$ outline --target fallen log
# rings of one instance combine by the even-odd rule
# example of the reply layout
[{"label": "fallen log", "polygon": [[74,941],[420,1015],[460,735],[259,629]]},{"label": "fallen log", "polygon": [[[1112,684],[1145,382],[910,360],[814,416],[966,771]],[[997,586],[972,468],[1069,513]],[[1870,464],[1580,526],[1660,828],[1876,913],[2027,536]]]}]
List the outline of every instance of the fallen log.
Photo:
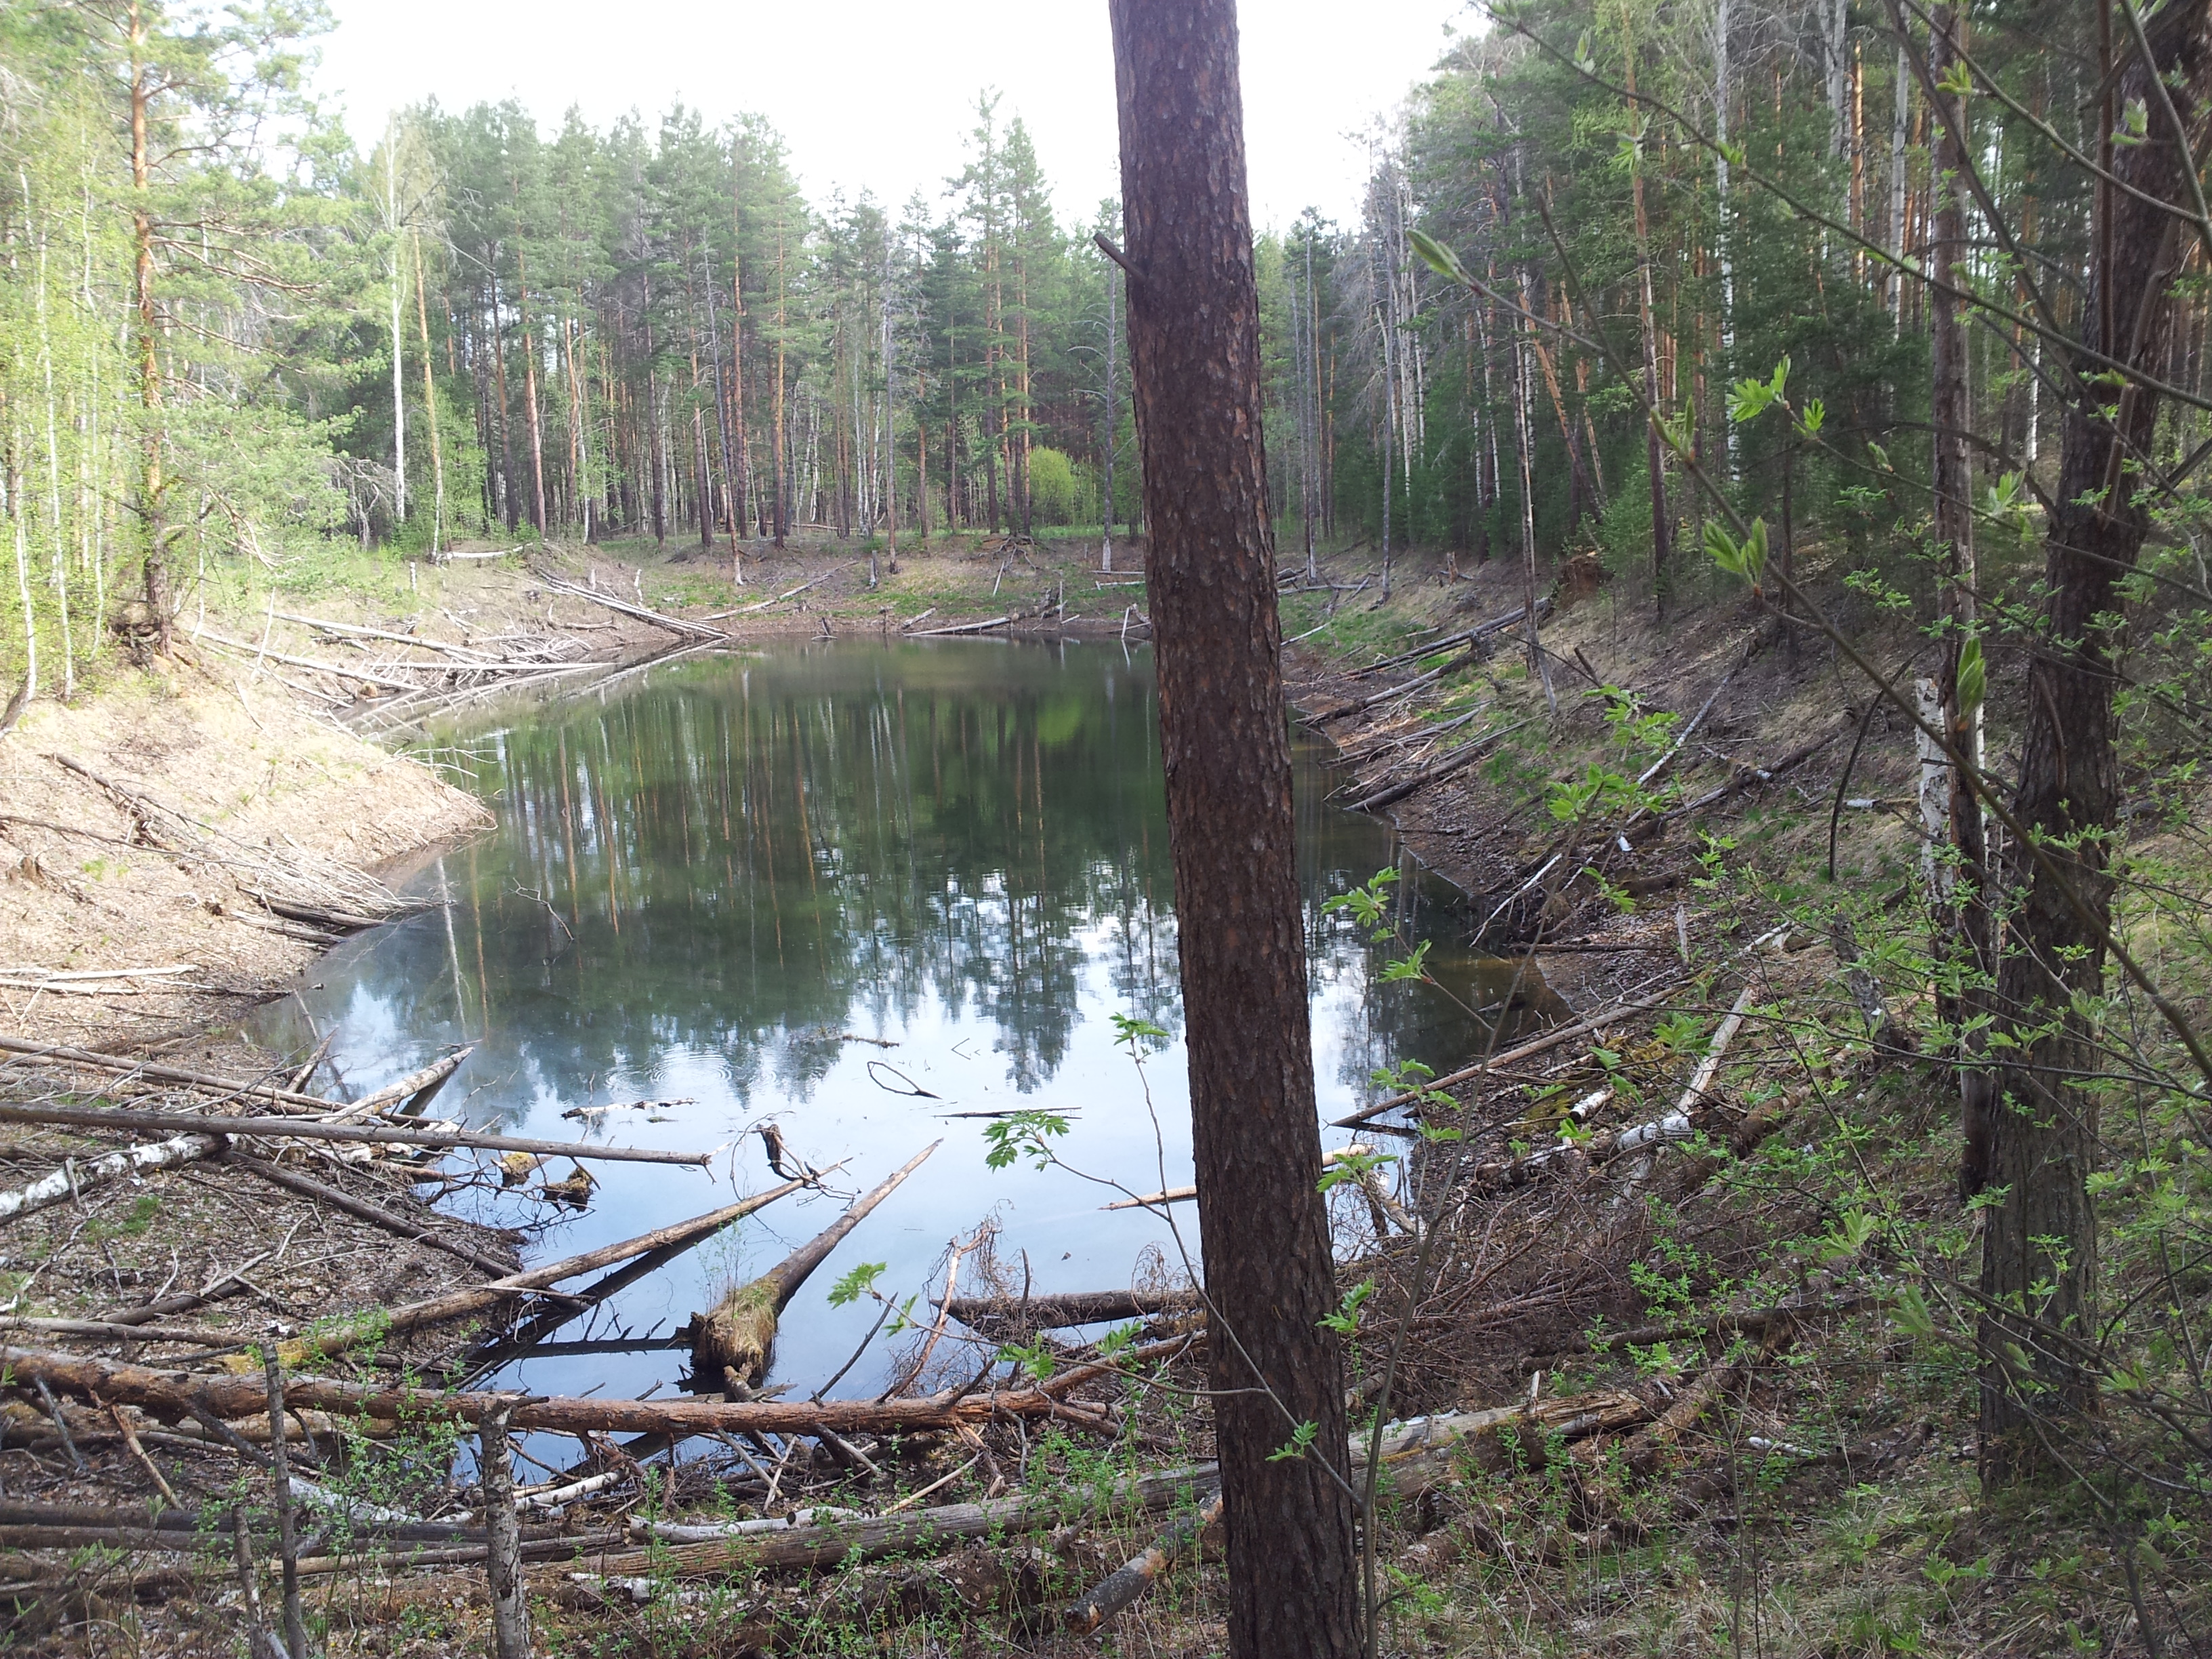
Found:
[{"label": "fallen log", "polygon": [[[149,1510],[144,1505],[126,1507],[45,1502],[11,1497],[0,1498],[0,1526],[70,1528],[107,1532],[131,1529],[191,1535],[202,1532],[218,1518],[209,1511],[175,1508]],[[479,1523],[423,1522],[416,1519],[380,1520],[373,1516],[349,1516],[356,1528],[370,1530],[388,1540],[433,1542],[481,1542],[484,1529]],[[296,1483],[311,1503],[319,1491],[303,1481]],[[256,1520],[256,1530],[272,1530],[269,1522]]]},{"label": "fallen log", "polygon": [[189,1343],[208,1347],[229,1346],[245,1340],[236,1334],[181,1326],[166,1326],[151,1323],[124,1324],[106,1321],[10,1315],[0,1316],[0,1328],[45,1334],[83,1336],[106,1341],[126,1342]]},{"label": "fallen log", "polygon": [[349,680],[394,691],[410,691],[420,689],[416,683],[396,679],[349,665],[337,665],[258,647],[252,641],[234,640],[202,626],[191,631],[195,642],[205,641],[228,650],[326,674],[343,681]]},{"label": "fallen log", "polygon": [[1528,722],[1522,721],[1508,727],[1487,732],[1467,744],[1444,760],[1350,804],[1346,810],[1353,811],[1372,811],[1391,805],[1423,788],[1450,776],[1481,758],[1492,744],[1522,728]]},{"label": "fallen log", "polygon": [[468,1149],[539,1153],[574,1158],[702,1166],[709,1164],[711,1154],[675,1152],[647,1148],[616,1148],[587,1144],[483,1134],[461,1129],[412,1128],[286,1119],[234,1118],[153,1112],[118,1108],[76,1108],[0,1104],[0,1121],[106,1129],[314,1139],[416,1146],[443,1150]]},{"label": "fallen log", "polygon": [[1735,763],[1730,779],[1695,799],[1644,822],[1626,832],[1624,838],[1632,843],[1641,843],[1675,821],[1698,813],[1741,792],[1780,777],[1817,754],[1856,725],[1855,718],[1846,710],[1821,734],[1760,768]]},{"label": "fallen log", "polygon": [[[287,1380],[287,1400],[294,1406],[382,1422],[472,1424],[499,1406],[514,1406],[515,1430],[690,1436],[749,1432],[811,1437],[823,1426],[846,1435],[944,1430],[1000,1415],[1048,1415],[1058,1400],[1042,1388],[956,1399],[943,1395],[881,1402],[611,1399],[593,1396],[517,1401],[514,1395],[396,1389],[301,1375]],[[174,1372],[82,1356],[0,1346],[0,1368],[78,1398],[135,1405],[169,1421],[190,1414],[194,1403],[226,1420],[266,1414],[266,1391],[258,1376]]]},{"label": "fallen log", "polygon": [[1700,1320],[1647,1325],[1593,1339],[1586,1335],[1576,1337],[1566,1346],[1532,1358],[1540,1362],[1595,1352],[1617,1352],[1631,1348],[1695,1339],[1702,1340],[1741,1334],[1762,1334],[1778,1321],[1794,1326],[1820,1318],[1850,1316],[1881,1305],[1875,1297],[1848,1295],[1824,1300],[1782,1304],[1772,1307],[1716,1314]]},{"label": "fallen log", "polygon": [[546,1290],[561,1281],[670,1245],[696,1243],[809,1183],[804,1179],[791,1181],[715,1211],[607,1246],[397,1309],[369,1310],[339,1325],[280,1344],[278,1352],[287,1366],[296,1367],[317,1358],[328,1358],[377,1339],[489,1311],[530,1292]]},{"label": "fallen log", "polygon": [[1224,1498],[1218,1492],[1192,1515],[1176,1522],[1140,1553],[1073,1603],[1063,1616],[1066,1627],[1077,1635],[1090,1635],[1112,1617],[1139,1599],[1187,1545],[1220,1519],[1224,1512]]},{"label": "fallen log", "polygon": [[592,588],[567,581],[539,568],[532,568],[532,575],[554,591],[570,595],[678,634],[723,641],[730,637],[725,631],[623,601]]},{"label": "fallen log", "polygon": [[1468,649],[1460,655],[1406,682],[1307,717],[1306,723],[1317,727],[1364,712],[1377,705],[1418,690],[1446,674],[1480,660],[1482,653],[1479,647]]},{"label": "fallen log", "polygon": [[939,1304],[953,1318],[975,1329],[1018,1328],[1030,1331],[1152,1317],[1196,1309],[1202,1304],[1195,1290],[1158,1291],[1119,1291],[1060,1293],[1025,1298],[957,1297]]},{"label": "fallen log", "polygon": [[1730,1010],[1716,1031],[1671,1114],[1660,1121],[1667,1127],[1680,1123],[1680,1133],[1670,1135],[1655,1134],[1649,1139],[1651,1146],[1632,1169],[1613,1203],[1616,1211],[1626,1204],[1648,1175],[1659,1142],[1668,1139],[1688,1139],[1692,1114],[1708,1103],[1708,1092],[1721,1067],[1727,1051],[1742,1024],[1755,992],[1753,984],[1744,985]]},{"label": "fallen log", "polygon": [[491,1273],[503,1274],[512,1271],[514,1265],[447,1238],[440,1233],[311,1178],[244,1153],[234,1153],[227,1161],[276,1186],[346,1213],[402,1238],[435,1249]]},{"label": "fallen log", "polygon": [[184,1133],[152,1145],[137,1146],[81,1163],[66,1159],[63,1168],[15,1190],[0,1194],[0,1222],[27,1215],[68,1200],[85,1188],[121,1176],[205,1158],[219,1152],[224,1143],[213,1136]]},{"label": "fallen log", "polygon": [[1592,1036],[1632,1015],[1650,1011],[1663,1004],[1674,988],[1672,982],[1667,988],[1643,997],[1616,1004],[1467,1067],[1430,1081],[1422,1090],[1401,1092],[1334,1121],[1332,1127],[1356,1128],[1386,1113],[1420,1100],[1425,1094],[1459,1085],[1509,1067],[1586,1034]]},{"label": "fallen log", "polygon": [[764,599],[724,614],[734,616],[751,614],[787,601],[849,567],[839,566],[769,599]]},{"label": "fallen log", "polygon": [[[1042,1497],[1013,1498],[769,1531],[610,1556],[598,1565],[608,1576],[652,1573],[696,1577],[777,1568],[820,1568],[893,1554],[939,1552],[962,1539],[1044,1530],[1121,1508],[1146,1514],[1208,1498],[1219,1481],[1216,1465],[1197,1464],[1133,1478],[1100,1492],[1070,1489]],[[1572,1442],[1648,1419],[1650,1408],[1635,1394],[1609,1392],[1410,1421],[1384,1431],[1377,1492],[1401,1502],[1468,1466],[1502,1468],[1510,1458],[1541,1457],[1543,1443],[1553,1436]],[[1352,1477],[1359,1480],[1367,1462],[1364,1438],[1349,1448]],[[1509,1452],[1504,1441],[1510,1433],[1519,1443]]]},{"label": "fallen log", "polygon": [[[493,1343],[483,1346],[470,1355],[466,1381],[472,1381],[530,1352],[549,1353],[552,1347],[544,1340],[591,1308],[702,1243],[705,1235],[681,1237],[648,1250],[578,1291],[564,1294],[562,1304],[531,1317]],[[690,1347],[689,1337],[681,1334],[653,1341],[664,1347]],[[842,1162],[812,1176],[816,1182],[843,1167]]]},{"label": "fallen log", "polygon": [[344,1121],[372,1115],[394,1107],[410,1113],[422,1109],[474,1051],[474,1043],[461,1047],[410,1074],[339,1109],[333,1121]]},{"label": "fallen log", "polygon": [[[1196,1198],[1198,1188],[1194,1185],[1170,1188],[1139,1196],[1115,1200],[1100,1206],[1104,1212],[1154,1208],[1177,1202],[1191,1201]],[[1324,1153],[1322,1161],[1324,1167],[1334,1164],[1347,1158],[1369,1156],[1374,1152],[1375,1147],[1355,1144]]]},{"label": "fallen log", "polygon": [[[1386,659],[1354,672],[1352,678],[1362,678],[1446,651],[1522,623],[1525,619],[1525,608],[1518,605],[1511,611],[1461,633]],[[1538,598],[1537,615],[1540,621],[1549,614],[1553,602],[1548,595]]]},{"label": "fallen log", "polygon": [[694,1316],[689,1328],[694,1376],[710,1387],[714,1380],[730,1380],[732,1393],[757,1386],[766,1375],[781,1315],[809,1275],[868,1214],[893,1193],[943,1142],[933,1142],[869,1193],[853,1202],[834,1224],[769,1272],[727,1293],[711,1310]]},{"label": "fallen log", "polygon": [[907,637],[916,638],[986,631],[1010,624],[1015,618],[1010,615],[1004,615],[987,620],[910,631]]},{"label": "fallen log", "polygon": [[416,635],[284,612],[271,612],[276,618],[302,625],[315,630],[343,636],[380,639],[426,649],[468,660],[472,666],[507,666],[505,659],[487,657],[467,647]]},{"label": "fallen log", "polygon": [[264,1082],[250,1082],[161,1065],[151,1061],[124,1059],[69,1046],[38,1042],[0,1034],[0,1050],[24,1060],[59,1066],[71,1066],[127,1078],[145,1078],[231,1097],[266,1100],[318,1112],[330,1112],[339,1103]]},{"label": "fallen log", "polygon": [[1148,1515],[1169,1508],[1218,1484],[1212,1466],[1194,1466],[1120,1482],[1104,1498],[1077,1488],[1039,1497],[1011,1497],[898,1514],[857,1517],[611,1554],[595,1565],[607,1576],[653,1573],[684,1577],[776,1569],[819,1569],[894,1555],[940,1553],[965,1539],[1037,1532],[1096,1515],[1111,1504]]}]

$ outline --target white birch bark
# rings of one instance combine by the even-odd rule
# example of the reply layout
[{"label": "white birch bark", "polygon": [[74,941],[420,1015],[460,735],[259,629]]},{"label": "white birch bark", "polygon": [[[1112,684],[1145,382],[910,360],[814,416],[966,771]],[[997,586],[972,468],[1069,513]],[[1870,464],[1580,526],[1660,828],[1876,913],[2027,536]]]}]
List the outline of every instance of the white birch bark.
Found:
[{"label": "white birch bark", "polygon": [[222,1144],[218,1138],[185,1133],[158,1143],[135,1146],[82,1163],[73,1163],[23,1188],[0,1194],[0,1221],[12,1219],[71,1199],[72,1194],[124,1176],[205,1158]]},{"label": "white birch bark", "polygon": [[1939,740],[1929,733],[1945,729],[1942,691],[1934,678],[1923,678],[1915,681],[1916,706],[1922,728],[1917,732],[1919,768],[1918,802],[1923,830],[1921,868],[1928,889],[1939,901],[1948,900],[1953,871],[1948,862],[1941,857],[1938,849],[1949,845],[1949,765]]}]

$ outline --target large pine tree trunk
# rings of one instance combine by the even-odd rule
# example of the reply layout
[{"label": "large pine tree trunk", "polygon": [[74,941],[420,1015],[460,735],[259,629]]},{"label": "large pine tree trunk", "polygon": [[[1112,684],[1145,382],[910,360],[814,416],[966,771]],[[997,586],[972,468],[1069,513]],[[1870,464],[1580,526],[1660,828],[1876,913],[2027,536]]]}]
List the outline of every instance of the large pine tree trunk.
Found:
[{"label": "large pine tree trunk", "polygon": [[[1316,1187],[1321,1170],[1264,448],[1258,307],[1248,210],[1233,0],[1112,0],[1129,283],[1128,325],[1151,550],[1147,569],[1158,672],[1206,1293],[1216,1312],[1210,1369],[1228,1524],[1230,1652],[1238,1659],[1350,1656],[1358,1650],[1352,1499],[1330,1467],[1345,1443],[1341,1361],[1334,1334],[1319,1323],[1336,1302],[1326,1206]],[[1302,1457],[1270,1461],[1301,1424],[1311,1425],[1313,1449]]]},{"label": "large pine tree trunk", "polygon": [[[2013,849],[2015,891],[1996,986],[1997,1028],[2017,1047],[2002,1047],[2001,1101],[1990,1117],[1986,1169],[1969,1177],[2003,1195],[1987,1210],[1981,1274],[1980,1466],[1987,1488],[2041,1472],[2068,1421],[2094,1408],[2094,1380],[2070,1344],[2094,1341],[2098,1232],[2087,1182],[2098,1158],[2095,1101],[2075,1080],[2101,1069],[2102,1047],[2081,1009],[2100,995],[2112,884],[2105,846],[2120,804],[2112,712],[2118,641],[2101,619],[2121,610],[2116,589],[2135,562],[2148,526],[2134,458],[2149,453],[2157,398],[2133,383],[2120,391],[2092,380],[2093,404],[2075,403],[2064,416],[2061,470],[2047,532],[2045,641],[2030,657],[2014,812],[2046,855]],[[2182,220],[2151,204],[2188,200],[2182,155],[2138,53],[2120,80],[2118,106],[2148,105],[2145,141],[2114,149],[2112,168],[2134,191],[2106,190],[2085,307],[2084,345],[2145,373],[2164,362],[2170,288],[2186,247]],[[2198,155],[2205,141],[2204,101],[2212,82],[2211,0],[2177,0],[2146,23],[2153,54]],[[2077,373],[2094,376],[2100,365],[2084,355]]]}]

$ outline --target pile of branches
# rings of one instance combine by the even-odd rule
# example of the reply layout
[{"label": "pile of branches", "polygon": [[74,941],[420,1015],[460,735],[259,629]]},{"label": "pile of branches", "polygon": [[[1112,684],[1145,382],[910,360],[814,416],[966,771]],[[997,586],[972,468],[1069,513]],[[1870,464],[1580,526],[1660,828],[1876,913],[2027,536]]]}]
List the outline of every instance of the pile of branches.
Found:
[{"label": "pile of branches", "polygon": [[[571,631],[550,627],[487,635],[465,634],[465,643],[437,639],[416,629],[381,629],[271,611],[259,641],[235,638],[200,624],[192,633],[193,641],[252,667],[252,678],[266,677],[333,710],[368,718],[381,727],[416,721],[515,690],[550,685],[575,677],[605,672],[612,659],[599,657]],[[278,621],[307,631],[323,655],[275,649],[270,639]],[[607,598],[562,583],[559,588],[606,605]]]},{"label": "pile of branches", "polygon": [[210,825],[159,800],[143,783],[125,783],[100,774],[64,754],[51,757],[58,765],[95,787],[124,812],[128,822],[128,844],[155,851],[189,871],[213,872],[227,878],[270,915],[329,936],[367,928],[432,906],[433,900],[402,896],[371,874],[282,836],[282,843],[251,842]]}]

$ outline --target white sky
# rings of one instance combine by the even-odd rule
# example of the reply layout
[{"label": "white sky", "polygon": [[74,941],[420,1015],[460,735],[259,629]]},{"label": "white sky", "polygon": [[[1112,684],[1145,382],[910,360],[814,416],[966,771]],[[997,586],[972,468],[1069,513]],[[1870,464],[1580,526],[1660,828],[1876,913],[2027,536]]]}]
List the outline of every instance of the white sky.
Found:
[{"label": "white sky", "polygon": [[[743,111],[765,115],[783,134],[811,199],[867,188],[895,209],[918,186],[935,197],[961,167],[976,91],[988,84],[1002,91],[1001,118],[1024,118],[1064,217],[1087,219],[1101,198],[1117,193],[1119,160],[1106,0],[627,0],[618,5],[549,0],[519,6],[475,0],[332,0],[339,27],[324,40],[319,87],[366,152],[380,137],[389,109],[434,95],[450,110],[515,94],[549,126],[573,103],[597,126],[635,106],[652,120],[679,98],[716,124]],[[1365,131],[1441,54],[1448,25],[1480,28],[1458,0],[1245,0],[1241,8],[1243,91],[1254,219],[1260,228],[1285,226],[1309,204],[1341,220],[1355,215],[1365,167]]]}]

